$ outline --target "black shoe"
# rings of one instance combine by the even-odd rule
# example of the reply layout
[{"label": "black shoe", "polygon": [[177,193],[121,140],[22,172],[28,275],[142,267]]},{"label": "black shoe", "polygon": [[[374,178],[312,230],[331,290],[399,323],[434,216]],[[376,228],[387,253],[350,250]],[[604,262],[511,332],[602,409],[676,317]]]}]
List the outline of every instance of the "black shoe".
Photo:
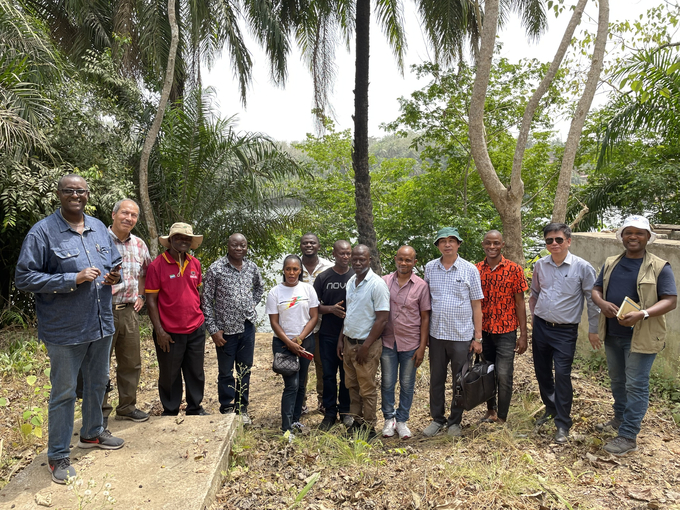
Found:
[{"label": "black shoe", "polygon": [[324,417],[324,418],[318,427],[319,430],[327,432],[328,431],[335,425],[336,421],[335,417]]},{"label": "black shoe", "polygon": [[566,444],[568,441],[568,435],[569,431],[566,429],[559,427],[558,426],[556,433],[554,437],[554,441],[559,444]]},{"label": "black shoe", "polygon": [[535,421],[535,426],[539,426],[543,425],[554,418],[556,414],[556,411],[552,410],[548,410],[546,409],[545,413],[539,418]]},{"label": "black shoe", "polygon": [[[134,409],[131,413],[123,415],[117,413],[115,417],[116,420],[130,420],[134,422],[143,422],[149,420],[149,414],[146,413],[138,409]],[[105,427],[106,429],[106,424]]]},{"label": "black shoe", "polygon": [[201,407],[199,411],[191,412],[187,412],[186,415],[189,416],[195,415],[200,416],[206,416],[211,414],[206,411]]}]

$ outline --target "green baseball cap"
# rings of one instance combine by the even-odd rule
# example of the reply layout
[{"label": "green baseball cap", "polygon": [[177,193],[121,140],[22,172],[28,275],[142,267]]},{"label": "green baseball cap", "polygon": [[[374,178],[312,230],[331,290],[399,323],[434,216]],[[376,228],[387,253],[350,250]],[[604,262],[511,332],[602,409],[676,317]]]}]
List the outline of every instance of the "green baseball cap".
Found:
[{"label": "green baseball cap", "polygon": [[440,239],[450,237],[456,237],[462,244],[463,240],[459,233],[457,229],[453,227],[446,227],[439,230],[437,233],[437,235],[433,245],[437,246]]}]

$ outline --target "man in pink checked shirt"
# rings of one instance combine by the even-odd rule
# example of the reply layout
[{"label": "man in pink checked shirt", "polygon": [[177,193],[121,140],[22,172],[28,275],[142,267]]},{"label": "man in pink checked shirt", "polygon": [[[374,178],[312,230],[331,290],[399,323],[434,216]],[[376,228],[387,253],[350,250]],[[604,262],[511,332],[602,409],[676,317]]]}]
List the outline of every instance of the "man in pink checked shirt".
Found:
[{"label": "man in pink checked shirt", "polygon": [[[431,305],[429,287],[425,281],[413,273],[413,268],[417,262],[415,250],[409,246],[401,246],[395,257],[396,272],[382,277],[390,290],[390,309],[389,318],[382,336],[383,347],[381,356],[382,382],[381,386],[382,410],[385,421],[382,433],[383,437],[392,437],[396,431],[401,439],[409,439],[412,435],[407,425],[414,392],[416,370],[422,363],[429,338],[429,329]],[[398,372],[400,384],[399,406],[395,409],[395,388]]]}]

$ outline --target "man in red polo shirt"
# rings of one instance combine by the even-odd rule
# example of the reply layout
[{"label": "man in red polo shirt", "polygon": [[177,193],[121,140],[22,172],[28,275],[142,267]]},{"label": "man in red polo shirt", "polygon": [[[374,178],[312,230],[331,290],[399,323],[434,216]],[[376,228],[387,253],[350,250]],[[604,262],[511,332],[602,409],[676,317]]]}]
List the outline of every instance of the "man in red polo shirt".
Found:
[{"label": "man in red polo shirt", "polygon": [[[527,324],[524,292],[529,288],[522,268],[517,264],[504,258],[501,253],[504,246],[502,234],[496,230],[491,230],[484,236],[482,245],[487,258],[475,265],[480,273],[484,297],[482,301],[482,329],[483,355],[488,362],[494,363],[497,376],[497,384],[498,406],[495,397],[487,402],[487,412],[482,422],[506,423],[513,389],[514,353],[523,354],[527,348]],[[520,335],[517,339],[518,326],[520,330]]]},{"label": "man in red polo shirt", "polygon": [[204,370],[205,328],[198,289],[202,281],[200,261],[186,252],[200,247],[204,236],[194,235],[191,225],[183,223],[174,223],[168,236],[159,236],[159,242],[167,249],[149,265],[146,278],[146,291],[148,312],[154,328],[153,334],[159,367],[159,393],[164,416],[177,416],[182,400],[182,376],[186,387],[187,415],[208,415],[201,405],[204,394],[205,375]]}]

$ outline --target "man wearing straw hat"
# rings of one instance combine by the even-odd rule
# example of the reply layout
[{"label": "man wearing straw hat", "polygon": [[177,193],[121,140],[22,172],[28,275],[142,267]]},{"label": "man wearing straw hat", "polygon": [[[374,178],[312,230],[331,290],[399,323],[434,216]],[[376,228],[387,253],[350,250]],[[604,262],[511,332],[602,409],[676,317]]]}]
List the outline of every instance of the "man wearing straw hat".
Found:
[{"label": "man wearing straw hat", "polygon": [[[620,456],[637,449],[637,436],[649,403],[649,377],[653,361],[665,345],[666,324],[665,314],[676,308],[677,291],[670,263],[647,251],[646,246],[654,242],[656,235],[651,230],[648,220],[642,216],[634,215],[626,218],[616,234],[617,239],[622,242],[625,252],[606,260],[592,291],[592,299],[602,312],[599,319],[599,335],[604,341],[614,403],[614,417],[607,422],[596,426],[599,431],[618,431],[618,436],[604,446],[605,451]],[[619,314],[619,307],[627,297],[639,306],[639,310]]]},{"label": "man wearing straw hat", "polygon": [[198,288],[202,282],[201,266],[199,261],[187,252],[199,247],[203,239],[202,235],[194,235],[192,227],[185,223],[174,223],[167,236],[159,236],[159,242],[167,249],[151,263],[147,271],[146,290],[148,312],[154,328],[153,334],[159,367],[159,393],[164,416],[177,416],[182,400],[182,376],[186,387],[187,415],[208,415],[201,405],[204,394],[205,375],[204,370],[205,327]]}]

